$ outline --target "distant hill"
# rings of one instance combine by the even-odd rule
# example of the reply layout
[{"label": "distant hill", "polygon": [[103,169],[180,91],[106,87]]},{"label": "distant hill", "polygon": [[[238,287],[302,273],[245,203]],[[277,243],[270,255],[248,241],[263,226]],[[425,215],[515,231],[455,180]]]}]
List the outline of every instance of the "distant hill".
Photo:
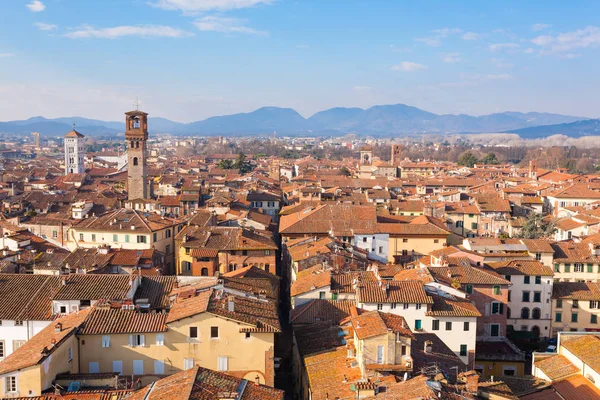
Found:
[{"label": "distant hill", "polygon": [[511,133],[515,133],[524,138],[540,138],[552,135],[560,134],[575,138],[585,136],[591,136],[600,135],[600,119],[589,119],[568,123],[556,124],[552,125],[538,126],[508,131]]},{"label": "distant hill", "polygon": [[[352,133],[382,136],[398,136],[416,134],[477,133],[512,132],[533,137],[544,136],[555,133],[563,133],[567,135],[600,134],[597,130],[588,128],[568,129],[557,131],[548,131],[550,126],[569,125],[577,121],[584,123],[587,118],[559,114],[507,112],[478,116],[445,114],[439,115],[414,107],[402,104],[376,106],[366,109],[337,107],[319,112],[306,119],[293,109],[276,107],[264,107],[251,112],[212,117],[191,123],[181,123],[158,117],[149,117],[149,129],[151,133],[169,133],[179,135],[270,135],[273,131],[286,135],[314,135],[325,134],[332,135]],[[71,130],[73,122],[79,132],[90,136],[120,136],[124,130],[124,123],[73,117],[49,119],[41,117],[34,117],[27,120],[0,122],[0,133],[28,134],[34,130],[46,136],[64,135]]]}]

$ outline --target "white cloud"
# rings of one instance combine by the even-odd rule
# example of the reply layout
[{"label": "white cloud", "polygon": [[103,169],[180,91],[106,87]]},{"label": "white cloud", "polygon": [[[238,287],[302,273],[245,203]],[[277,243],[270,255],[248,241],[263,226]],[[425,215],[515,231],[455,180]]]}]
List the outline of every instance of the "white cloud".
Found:
[{"label": "white cloud", "polygon": [[414,62],[404,61],[391,67],[392,70],[395,71],[412,72],[426,69],[429,67],[428,66]]},{"label": "white cloud", "polygon": [[531,48],[528,48],[524,50],[524,53],[527,54],[531,54],[535,53],[535,49]]},{"label": "white cloud", "polygon": [[532,43],[542,47],[541,54],[549,54],[568,53],[572,56],[576,56],[571,52],[577,49],[591,48],[600,47],[600,28],[595,26],[590,26],[585,28],[570,32],[559,34],[555,36],[550,36],[546,35],[537,37],[531,40]]},{"label": "white cloud", "polygon": [[31,3],[27,4],[26,5],[27,9],[28,7],[30,11],[35,12],[40,12],[44,10],[45,9],[45,5],[40,1],[38,0],[34,0]]},{"label": "white cloud", "polygon": [[272,4],[275,0],[157,0],[149,3],[152,6],[168,10],[177,10],[185,12],[223,11],[237,9],[252,7],[258,5],[263,4],[267,5]]},{"label": "white cloud", "polygon": [[425,37],[415,39],[416,41],[421,42],[428,46],[435,47],[442,45],[442,39],[444,39],[451,35],[457,34],[463,31],[458,28],[445,28],[437,29],[432,31],[433,35]]},{"label": "white cloud", "polygon": [[113,39],[130,36],[143,37],[162,37],[177,38],[193,36],[193,33],[167,26],[155,25],[125,26],[120,26],[108,28],[101,28],[97,29],[88,25],[84,25],[76,30],[64,35],[67,37],[75,39],[84,38],[94,38]]},{"label": "white cloud", "polygon": [[518,48],[520,47],[520,45],[516,43],[495,43],[489,45],[489,50],[493,52],[500,51],[508,50]]},{"label": "white cloud", "polygon": [[33,24],[40,30],[45,31],[50,31],[56,29],[57,29],[57,25],[38,22]]},{"label": "white cloud", "polygon": [[15,55],[11,53],[0,53],[0,58],[11,57],[12,57]]},{"label": "white cloud", "polygon": [[461,55],[460,53],[455,52],[453,53],[448,53],[442,54],[442,60],[447,63],[456,63],[461,61],[462,60]]},{"label": "white cloud", "polygon": [[493,58],[489,60],[496,68],[505,69],[513,68],[514,66],[514,64],[506,62],[504,59],[498,58]]},{"label": "white cloud", "polygon": [[537,23],[533,25],[532,25],[531,29],[536,32],[544,30],[551,27],[552,25],[549,24]]},{"label": "white cloud", "polygon": [[369,86],[362,86],[358,85],[360,86],[355,86],[351,89],[355,92],[361,93],[370,92],[373,88]]},{"label": "white cloud", "polygon": [[236,18],[213,16],[206,16],[195,20],[193,24],[201,31],[208,31],[226,33],[231,33],[229,34],[237,33],[259,35],[265,35],[268,33],[244,26],[244,21]]},{"label": "white cloud", "polygon": [[462,35],[462,39],[465,40],[469,41],[478,40],[481,36],[480,34],[472,32],[467,32]]}]

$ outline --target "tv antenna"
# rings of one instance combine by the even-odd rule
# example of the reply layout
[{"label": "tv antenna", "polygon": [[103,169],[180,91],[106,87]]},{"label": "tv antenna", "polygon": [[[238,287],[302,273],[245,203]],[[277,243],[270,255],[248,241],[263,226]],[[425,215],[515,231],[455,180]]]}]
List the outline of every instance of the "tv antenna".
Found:
[{"label": "tv antenna", "polygon": [[139,111],[140,102],[139,100],[139,96],[136,96],[136,103],[135,101],[134,106],[137,112],[138,111]]}]

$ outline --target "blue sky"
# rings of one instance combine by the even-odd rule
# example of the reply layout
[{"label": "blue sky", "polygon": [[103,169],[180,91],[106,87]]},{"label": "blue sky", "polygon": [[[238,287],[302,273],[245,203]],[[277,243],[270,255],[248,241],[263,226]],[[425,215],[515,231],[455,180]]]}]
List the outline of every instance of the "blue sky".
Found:
[{"label": "blue sky", "polygon": [[74,116],[119,120],[139,96],[142,108],[152,115],[187,122],[217,115],[251,111],[265,105],[293,108],[306,117],[323,109],[339,106],[364,108],[379,104],[405,103],[438,113],[486,114],[501,111],[545,111],[600,118],[598,66],[600,62],[600,1],[492,1],[209,0],[1,0],[0,5],[0,121],[42,115],[47,117]]}]

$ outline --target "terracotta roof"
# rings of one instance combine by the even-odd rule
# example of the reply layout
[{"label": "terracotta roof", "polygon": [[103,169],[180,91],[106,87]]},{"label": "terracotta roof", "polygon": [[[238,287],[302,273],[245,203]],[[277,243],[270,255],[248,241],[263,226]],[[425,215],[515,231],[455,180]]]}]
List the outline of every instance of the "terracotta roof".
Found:
[{"label": "terracotta roof", "polygon": [[518,275],[541,276],[553,276],[554,274],[552,268],[544,265],[539,261],[535,260],[509,260],[491,263],[487,265],[500,275]]},{"label": "terracotta roof", "polygon": [[499,285],[510,285],[511,283],[493,271],[487,270],[481,268],[469,266],[458,266],[454,267],[429,267],[428,269],[430,273],[436,281],[451,284],[455,278],[460,284]]},{"label": "terracotta roof", "polygon": [[429,293],[429,294],[433,300],[433,305],[431,306],[431,310],[426,312],[426,315],[431,316],[458,317],[479,317],[482,315],[471,301],[445,293],[441,294],[437,294]]},{"label": "terracotta roof", "polygon": [[61,276],[61,280],[65,284],[61,284],[53,300],[88,300],[111,299],[124,299],[131,288],[130,283],[132,276],[128,275],[114,274],[107,275],[85,274],[72,274],[65,276]]},{"label": "terracotta roof", "polygon": [[375,283],[363,283],[357,287],[357,303],[405,303],[432,304],[433,300],[427,294],[424,289],[422,281],[387,281]]},{"label": "terracotta roof", "polygon": [[551,242],[545,239],[521,239],[521,241],[527,248],[529,252],[534,253],[554,253],[554,249],[551,245]]},{"label": "terracotta roof", "polygon": [[585,377],[582,375],[576,375],[552,384],[553,387],[560,395],[562,399],[569,400],[592,399],[600,399],[600,390]]},{"label": "terracotta roof", "polygon": [[350,309],[356,305],[354,301],[348,300],[334,300],[314,299],[309,302],[301,305],[291,310],[290,315],[290,322],[293,324],[310,324],[322,321],[330,321],[334,324],[339,324],[341,321],[350,316]]},{"label": "terracotta roof", "polygon": [[135,299],[148,299],[151,309],[168,309],[170,306],[170,301],[169,296],[176,284],[177,277],[173,276],[143,276],[140,284],[135,294]]},{"label": "terracotta roof", "polygon": [[587,300],[600,300],[600,283],[586,282],[555,282],[553,288],[552,299],[564,299]]},{"label": "terracotta roof", "polygon": [[68,133],[63,137],[67,138],[84,138],[85,136],[74,129]]},{"label": "terracotta roof", "polygon": [[412,333],[406,322],[402,316],[376,311],[371,311],[351,318],[351,322],[357,337],[361,340],[377,336],[385,335],[389,332],[398,333],[403,336],[413,337]]},{"label": "terracotta roof", "polygon": [[587,184],[576,184],[560,190],[549,195],[550,197],[554,197],[560,199],[569,199],[573,198],[577,199],[581,198],[586,199],[600,199],[600,192],[590,189]]},{"label": "terracotta roof", "polygon": [[566,349],[598,373],[600,373],[600,353],[598,349],[600,345],[600,337],[594,334],[590,334],[586,335],[562,335],[561,338],[560,345]]},{"label": "terracotta roof", "polygon": [[323,270],[323,265],[316,265],[303,271],[302,274],[298,274],[297,278],[291,286],[290,293],[292,297],[294,297],[310,291],[328,286],[331,284],[331,270]]},{"label": "terracotta roof", "polygon": [[559,242],[558,242],[559,243],[553,243],[552,246],[555,252],[554,255],[554,263],[600,263],[600,258],[592,253],[588,243]]},{"label": "terracotta roof", "polygon": [[[0,364],[0,374],[3,374],[33,366],[42,362],[54,352],[68,337],[72,335],[83,322],[87,316],[90,309],[85,309],[68,315],[56,320],[31,338],[15,351],[3,360]],[[55,328],[57,323],[63,324],[61,330],[57,332]]]},{"label": "terracotta roof", "polygon": [[74,224],[73,228],[79,231],[83,230],[98,231],[125,232],[134,234],[141,233],[148,233],[172,227],[181,223],[180,220],[164,217],[154,213],[145,213],[135,210],[122,208],[105,214],[101,216],[93,216],[81,220]]},{"label": "terracotta roof", "polygon": [[166,322],[169,323],[199,314],[205,312],[208,308],[209,301],[213,291],[213,289],[198,291],[193,287],[189,287],[187,288],[182,288],[179,293],[169,312],[168,317]]},{"label": "terracotta roof", "polygon": [[[434,333],[415,332],[413,341],[411,343],[411,356],[413,359],[413,370],[418,372],[422,368],[429,367],[435,363],[444,371],[448,374],[453,372],[452,367],[458,367],[459,370],[463,370],[466,366],[460,358]],[[425,353],[425,342],[430,341],[432,345],[431,353]]]},{"label": "terracotta roof", "polygon": [[[214,291],[210,299],[207,311],[213,314],[244,323],[251,326],[240,326],[240,332],[262,332],[277,333],[281,330],[276,302],[264,299],[255,299],[248,297],[234,296],[218,291]],[[229,302],[233,302],[234,311],[229,311]]]},{"label": "terracotta roof", "polygon": [[83,335],[117,334],[140,333],[167,332],[166,321],[167,313],[158,313],[140,312],[136,310],[129,310],[110,308],[106,309],[98,307],[94,307],[81,327],[79,333]]},{"label": "terracotta roof", "polygon": [[3,305],[0,309],[0,320],[16,320],[21,321],[26,320],[43,321],[52,319],[52,300],[60,286],[60,278],[56,276],[20,274],[0,274],[0,301]]},{"label": "terracotta roof", "polygon": [[557,381],[563,378],[579,373],[579,369],[573,364],[564,356],[557,354],[559,355],[554,355],[535,362],[534,365],[542,371],[546,376],[553,381]]},{"label": "terracotta roof", "polygon": [[371,233],[375,232],[376,217],[376,208],[373,206],[360,206],[344,204],[338,204],[334,205],[328,204],[304,210],[300,212],[282,216],[280,219],[280,233],[284,235],[289,234],[332,234],[336,236],[352,236],[358,233]]},{"label": "terracotta roof", "polygon": [[[194,226],[190,225],[185,227],[176,235],[176,240],[182,240],[181,246],[196,249],[214,249],[222,251],[241,250],[279,250],[270,233],[269,232],[268,236],[239,227],[208,227]],[[185,237],[185,242],[182,242]]]},{"label": "terracotta roof", "polygon": [[360,271],[358,272],[353,272],[333,273],[331,276],[331,291],[338,293],[355,293],[356,291],[353,283],[355,279],[357,284],[362,282],[366,283],[373,282],[377,282],[377,279],[372,271]]}]

